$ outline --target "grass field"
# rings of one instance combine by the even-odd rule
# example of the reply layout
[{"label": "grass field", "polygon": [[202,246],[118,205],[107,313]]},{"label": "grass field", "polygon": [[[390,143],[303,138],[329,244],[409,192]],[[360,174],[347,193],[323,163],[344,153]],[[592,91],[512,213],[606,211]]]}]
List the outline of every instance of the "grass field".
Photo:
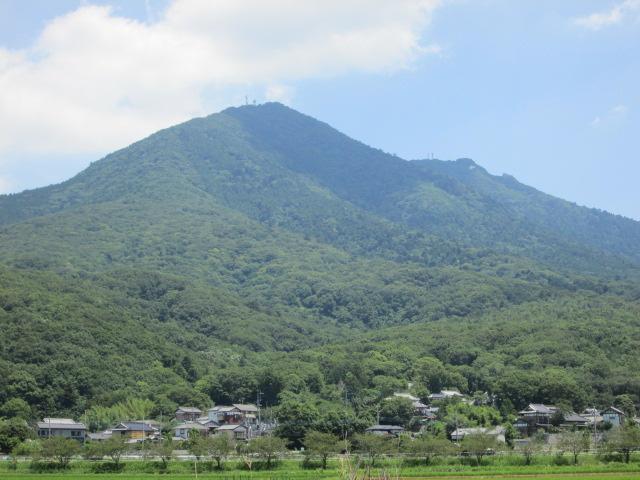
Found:
[{"label": "grass field", "polygon": [[[387,472],[390,479],[426,480],[431,479],[475,479],[527,480],[531,479],[558,480],[565,479],[578,480],[582,479],[595,480],[640,480],[640,463],[623,464],[619,463],[594,463],[575,466],[539,465],[524,466],[502,465],[486,465],[481,467],[465,465],[400,466],[393,462],[386,462],[380,467],[371,469],[371,479],[380,478],[383,471]],[[56,473],[33,473],[27,463],[19,464],[17,470],[10,469],[8,463],[0,464],[0,479],[33,480],[61,479],[126,480],[162,478],[181,479],[195,479],[196,475],[190,462],[172,462],[165,473],[139,470],[144,467],[143,462],[128,462],[124,471],[120,473],[93,473],[87,470],[93,464],[79,461],[68,470]],[[222,480],[290,480],[331,479],[337,480],[346,477],[341,475],[339,464],[333,461],[327,470],[303,469],[297,461],[283,461],[274,470],[242,471],[235,469],[230,465],[226,471],[203,472],[202,468],[196,478]],[[357,479],[368,478],[361,471]]]},{"label": "grass field", "polygon": [[[432,480],[445,478],[452,479],[466,479],[470,478],[479,479],[520,480],[578,480],[582,479],[589,480],[640,480],[640,470],[636,472],[582,473],[544,474],[523,474],[519,475],[507,474],[496,474],[486,473],[479,475],[442,475],[406,476],[402,475],[397,477],[391,473],[391,479]],[[191,480],[197,477],[193,474],[80,474],[71,473],[53,474],[47,474],[3,473],[0,478],[25,480],[70,479],[87,480],[91,479],[112,480],[148,480],[154,478],[170,478],[174,480]],[[226,480],[282,480],[311,479],[316,478],[337,480],[341,478],[336,472],[309,472],[302,474],[298,472],[259,472],[255,474],[239,473],[211,474],[201,474],[196,478]],[[377,478],[374,473],[373,478]]]}]

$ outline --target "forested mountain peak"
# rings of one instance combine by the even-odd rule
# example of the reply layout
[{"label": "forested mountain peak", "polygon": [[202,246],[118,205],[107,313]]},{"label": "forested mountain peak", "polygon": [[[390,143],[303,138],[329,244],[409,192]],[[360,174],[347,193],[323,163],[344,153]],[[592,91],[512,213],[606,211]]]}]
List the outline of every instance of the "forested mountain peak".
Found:
[{"label": "forested mountain peak", "polygon": [[[566,363],[557,345],[548,346],[535,326],[557,323],[556,332],[583,330],[582,318],[624,333],[624,339],[603,342],[599,335],[583,336],[579,358],[598,358],[592,372],[571,359],[570,383],[598,387],[579,398],[607,400],[632,389],[607,360],[616,351],[625,365],[636,362],[640,344],[637,329],[640,223],[578,206],[523,185],[511,177],[493,175],[470,159],[408,161],[356,141],[325,124],[278,103],[237,107],[168,128],[102,158],[67,182],[0,198],[0,403],[16,396],[27,398],[36,412],[78,413],[88,406],[113,403],[133,395],[151,399],[167,411],[178,404],[230,401],[228,378],[239,378],[243,398],[252,398],[273,369],[248,369],[271,361],[282,369],[270,401],[277,402],[280,391],[311,392],[323,401],[331,401],[340,382],[364,398],[387,387],[415,380],[430,388],[410,366],[419,357],[432,357],[457,387],[496,391],[502,388],[498,375],[523,376],[535,355],[545,367],[534,379],[541,388],[534,400],[555,401],[544,387],[544,370],[556,370]],[[491,353],[496,317],[521,347],[507,345],[496,355]],[[398,359],[394,340],[409,336],[416,345]],[[369,353],[385,360],[357,371]],[[290,371],[291,358],[304,365],[305,375]],[[250,379],[232,369],[240,364],[255,376]],[[600,371],[616,373],[603,387]],[[526,329],[519,331],[520,318],[526,318]],[[450,350],[465,351],[463,361]],[[358,352],[346,348],[357,340]]]}]

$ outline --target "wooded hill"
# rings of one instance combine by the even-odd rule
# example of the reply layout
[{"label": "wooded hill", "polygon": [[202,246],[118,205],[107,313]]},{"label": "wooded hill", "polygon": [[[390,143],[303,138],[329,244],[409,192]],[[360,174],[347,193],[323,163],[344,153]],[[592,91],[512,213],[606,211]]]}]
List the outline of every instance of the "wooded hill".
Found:
[{"label": "wooded hill", "polygon": [[640,395],[640,223],[548,196],[507,176],[493,176],[469,159],[406,161],[353,140],[325,124],[276,103],[230,109],[163,130],[104,158],[64,183],[0,198],[0,405],[14,397],[27,400],[34,414],[77,415],[96,404],[106,406],[131,398],[150,398],[165,414],[177,405],[252,400],[260,389],[271,406],[292,395],[309,404],[334,406],[368,416],[373,402],[410,381],[423,390],[454,386],[470,393],[482,389],[494,394],[507,411],[529,401],[582,405],[611,402],[617,394]]}]

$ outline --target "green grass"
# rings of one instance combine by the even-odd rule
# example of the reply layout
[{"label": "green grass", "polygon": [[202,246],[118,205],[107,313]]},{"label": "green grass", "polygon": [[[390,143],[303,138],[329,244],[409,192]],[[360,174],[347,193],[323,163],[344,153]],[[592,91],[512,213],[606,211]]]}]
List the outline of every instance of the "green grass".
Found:
[{"label": "green grass", "polygon": [[[562,466],[546,464],[525,466],[509,465],[499,462],[479,467],[452,463],[428,466],[400,466],[396,459],[381,460],[371,471],[373,478],[384,470],[393,478],[413,479],[462,478],[483,479],[487,478],[514,479],[584,479],[595,480],[614,479],[621,480],[640,479],[640,464],[636,461],[629,464],[617,463],[599,463],[594,459],[585,457],[583,465],[566,465]],[[195,479],[192,461],[171,461],[165,473],[160,473],[158,463],[153,462],[131,461],[124,462],[125,468],[121,473],[94,473],[90,470],[99,464],[95,462],[75,461],[66,472],[36,473],[30,470],[30,462],[20,462],[15,470],[11,470],[9,462],[0,463],[0,479],[43,480],[50,478],[115,480],[163,478],[180,479]],[[234,460],[227,463],[225,471],[206,471],[208,467],[202,463],[199,467],[198,478],[206,478],[222,480],[276,480],[341,479],[338,460],[331,461],[327,470],[311,469],[303,469],[299,461],[289,459],[281,462],[272,470],[245,471],[240,469],[240,464]]]}]

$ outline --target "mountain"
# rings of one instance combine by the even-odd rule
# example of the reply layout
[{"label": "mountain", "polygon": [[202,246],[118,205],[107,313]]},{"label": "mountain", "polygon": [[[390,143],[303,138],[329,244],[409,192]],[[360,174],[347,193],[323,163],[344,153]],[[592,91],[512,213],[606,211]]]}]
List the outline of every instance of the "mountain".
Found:
[{"label": "mountain", "polygon": [[[639,361],[640,223],[554,198],[505,176],[495,177],[469,159],[407,161],[365,145],[312,118],[276,103],[235,108],[168,128],[96,162],[75,177],[60,184],[0,198],[0,405],[11,398],[25,399],[36,413],[76,414],[97,405],[109,405],[133,397],[150,398],[165,413],[178,404],[252,399],[259,390],[271,392],[268,401],[278,403],[285,392],[310,392],[317,401],[334,402],[338,385],[349,384],[355,399],[422,376],[410,365],[431,359],[438,362],[439,379],[419,380],[428,389],[447,381],[463,389],[489,389],[515,405],[520,401],[498,379],[507,366],[510,377],[526,377],[537,364],[534,397],[574,403],[640,394],[640,376],[632,372],[622,381],[620,371]],[[615,340],[603,335],[583,336],[569,364],[559,356],[561,337],[550,339],[541,332],[581,332],[588,323],[620,336]],[[557,380],[559,369],[579,391],[574,398],[561,388],[556,396],[543,389],[546,369]],[[528,348],[496,350],[494,322]],[[452,354],[453,345],[469,355]]]}]

